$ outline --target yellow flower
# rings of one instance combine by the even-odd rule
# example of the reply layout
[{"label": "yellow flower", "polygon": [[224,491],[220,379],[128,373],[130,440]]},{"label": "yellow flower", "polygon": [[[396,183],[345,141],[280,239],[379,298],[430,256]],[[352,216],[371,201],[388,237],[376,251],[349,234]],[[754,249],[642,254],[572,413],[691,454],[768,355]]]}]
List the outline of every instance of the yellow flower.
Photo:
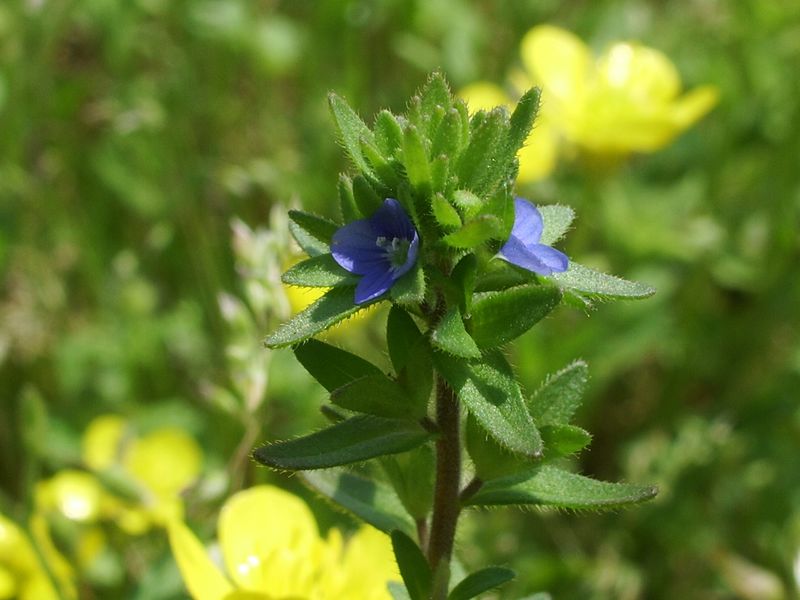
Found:
[{"label": "yellow flower", "polygon": [[218,524],[219,545],[227,577],[214,563],[202,544],[185,524],[177,520],[169,526],[170,545],[189,592],[197,600],[336,600],[344,598],[355,600],[387,600],[391,598],[386,586],[389,580],[400,580],[388,536],[365,525],[345,544],[339,530],[331,529],[326,540],[321,538],[311,511],[300,499],[276,487],[262,485],[235,494],[223,505]]},{"label": "yellow flower", "polygon": [[[612,45],[599,57],[594,57],[587,46],[574,34],[552,25],[541,25],[530,30],[521,41],[521,54],[524,70],[513,73],[510,78],[513,87],[519,92],[535,84],[542,88],[541,111],[527,145],[520,153],[520,181],[534,181],[547,176],[554,168],[558,154],[575,149],[587,155],[609,159],[623,157],[632,152],[652,152],[664,147],[708,112],[718,102],[718,91],[712,86],[702,86],[682,95],[680,76],[669,58],[657,50],[635,43],[619,42]],[[486,82],[480,82],[464,88],[461,93],[473,110],[499,105],[511,105],[512,101],[501,88]]]},{"label": "yellow flower", "polygon": [[[58,596],[30,540],[20,527],[0,513],[0,600],[16,598],[20,600],[57,600]],[[46,531],[42,531],[42,524],[40,518],[31,522],[32,530],[36,533],[40,549],[46,558],[53,573],[58,578],[62,588],[62,594],[69,598],[75,598],[75,590],[70,580],[71,571],[53,545]]]}]

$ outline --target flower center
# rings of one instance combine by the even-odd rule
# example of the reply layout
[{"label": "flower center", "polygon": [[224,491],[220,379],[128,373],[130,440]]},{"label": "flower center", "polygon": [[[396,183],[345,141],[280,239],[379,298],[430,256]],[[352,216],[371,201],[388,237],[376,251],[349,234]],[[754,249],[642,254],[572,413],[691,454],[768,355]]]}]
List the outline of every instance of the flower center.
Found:
[{"label": "flower center", "polygon": [[410,241],[404,238],[394,237],[390,239],[384,236],[378,236],[376,240],[376,245],[385,251],[390,264],[394,268],[398,268],[404,266],[407,260]]}]

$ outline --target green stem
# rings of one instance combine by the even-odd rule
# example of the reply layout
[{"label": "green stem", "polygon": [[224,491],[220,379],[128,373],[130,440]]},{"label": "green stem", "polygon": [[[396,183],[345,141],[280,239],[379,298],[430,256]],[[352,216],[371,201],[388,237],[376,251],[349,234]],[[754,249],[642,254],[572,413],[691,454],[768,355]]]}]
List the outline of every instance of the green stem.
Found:
[{"label": "green stem", "polygon": [[432,571],[446,574],[438,579],[433,596],[434,600],[446,597],[447,591],[449,564],[451,559],[457,522],[460,510],[459,494],[461,469],[461,449],[459,431],[460,420],[458,400],[453,390],[437,372],[436,379],[436,402],[437,424],[441,433],[436,443],[437,462],[433,512],[428,550],[428,560]]}]

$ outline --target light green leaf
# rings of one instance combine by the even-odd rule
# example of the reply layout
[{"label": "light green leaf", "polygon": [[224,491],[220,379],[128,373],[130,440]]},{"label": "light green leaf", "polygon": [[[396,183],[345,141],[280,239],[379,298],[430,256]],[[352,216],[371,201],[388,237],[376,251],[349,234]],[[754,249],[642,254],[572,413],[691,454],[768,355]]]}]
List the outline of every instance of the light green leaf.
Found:
[{"label": "light green leaf", "polygon": [[396,560],[402,577],[411,600],[429,600],[431,591],[433,575],[427,561],[422,551],[412,539],[401,531],[397,530],[391,533],[392,544]]},{"label": "light green leaf", "polygon": [[551,425],[540,425],[539,429],[541,433],[545,448],[546,457],[550,459],[561,456],[566,456],[577,453],[585,447],[591,442],[592,436],[585,430],[577,426],[564,424],[555,424]]},{"label": "light green leaf", "polygon": [[387,157],[397,157],[398,151],[402,148],[403,138],[403,131],[397,117],[387,110],[382,110],[376,117],[374,125],[374,132],[376,143],[383,154]]},{"label": "light green leaf", "polygon": [[486,482],[478,492],[466,500],[465,504],[477,506],[508,505],[528,505],[549,506],[579,510],[602,510],[615,509],[652,499],[657,493],[656,487],[603,482],[565,471],[549,465],[544,465],[523,476],[515,476]]},{"label": "light green leaf", "polygon": [[461,218],[456,210],[445,198],[442,194],[436,193],[432,198],[432,212],[437,223],[446,231],[454,231],[462,226]]},{"label": "light green leaf", "polygon": [[390,290],[390,296],[392,301],[404,306],[411,306],[416,305],[424,301],[426,289],[424,271],[418,262],[413,268],[394,283]]},{"label": "light green leaf", "polygon": [[376,376],[383,376],[382,371],[376,366],[361,357],[322,341],[312,339],[295,347],[294,352],[297,359],[314,378],[330,392],[334,391],[348,384],[365,377]]},{"label": "light green leaf", "polygon": [[510,164],[516,154],[524,145],[532,129],[539,110],[541,91],[539,88],[531,88],[521,97],[514,110],[510,118],[510,123],[505,158],[506,164]]},{"label": "light green leaf", "polygon": [[458,296],[458,302],[463,314],[467,314],[471,311],[473,299],[473,291],[477,276],[478,262],[475,254],[471,253],[461,258],[452,271],[450,275],[450,280],[457,290]]},{"label": "light green leaf", "polygon": [[450,160],[455,160],[460,150],[461,144],[461,133],[462,122],[461,117],[457,109],[451,108],[444,116],[433,138],[431,156],[437,157],[444,155]]},{"label": "light green leaf", "polygon": [[603,300],[608,299],[636,299],[647,298],[655,293],[655,289],[644,284],[629,281],[603,273],[570,261],[567,271],[562,273],[555,273],[550,276],[559,286],[566,290],[576,292],[591,299]]},{"label": "light green leaf", "polygon": [[375,190],[365,177],[358,175],[353,180],[353,192],[355,203],[360,213],[366,217],[372,216],[381,206],[384,200]]},{"label": "light green leaf", "polygon": [[575,217],[575,212],[571,207],[555,204],[557,205],[546,205],[537,207],[542,217],[543,223],[543,231],[540,240],[541,244],[552,246],[556,242],[560,240],[568,231],[572,222]]},{"label": "light green leaf", "polygon": [[435,461],[432,444],[424,444],[408,452],[382,458],[381,463],[397,495],[408,513],[415,519],[425,518],[430,511],[433,501],[435,477]]},{"label": "light green leaf", "polygon": [[507,568],[494,566],[485,568],[470,574],[455,586],[448,596],[448,600],[467,600],[474,598],[483,593],[496,588],[512,580],[516,576],[515,572]]},{"label": "light green leaf", "polygon": [[553,310],[560,303],[561,293],[558,288],[552,286],[528,285],[515,287],[497,292],[487,292],[474,295],[472,308],[468,322],[472,336],[478,346],[483,349],[499,346],[508,342],[523,334]]},{"label": "light green leaf", "polygon": [[363,478],[341,469],[311,471],[303,473],[302,478],[313,489],[360,519],[382,531],[388,533],[394,530],[400,530],[410,534],[414,531],[415,526],[394,491],[384,483]]},{"label": "light green leaf", "polygon": [[472,217],[478,214],[484,203],[484,201],[469,190],[458,189],[454,191],[452,195],[452,199],[456,207],[458,207],[466,217]]},{"label": "light green leaf", "polygon": [[431,189],[431,181],[430,166],[428,161],[427,154],[422,139],[418,130],[414,125],[410,125],[404,130],[403,151],[403,162],[407,176],[412,185],[418,190],[423,193]]},{"label": "light green leaf", "polygon": [[465,430],[466,447],[475,469],[475,475],[484,481],[494,479],[529,470],[537,464],[539,459],[515,453],[500,445],[477,420],[474,415],[468,414]]},{"label": "light green leaf", "polygon": [[355,201],[353,187],[353,183],[350,177],[342,173],[339,178],[338,187],[341,216],[346,223],[362,218],[362,215]]},{"label": "light green leaf", "polygon": [[319,299],[310,306],[279,327],[264,340],[264,344],[270,348],[277,348],[289,346],[303,341],[329,328],[372,304],[354,305],[354,289],[350,287],[336,287],[327,292]]},{"label": "light green leaf", "polygon": [[490,239],[498,239],[503,226],[500,220],[495,215],[480,215],[467,222],[458,230],[443,237],[444,243],[453,248],[466,249],[470,249],[474,248]]},{"label": "light green leaf", "polygon": [[542,454],[543,446],[539,433],[525,406],[522,395],[511,368],[501,354],[492,351],[480,361],[466,362],[441,353],[434,353],[434,361],[438,370],[453,388],[467,409],[498,443],[512,451],[530,457],[537,458]]},{"label": "light green leaf", "polygon": [[431,342],[437,348],[452,355],[467,358],[479,358],[482,354],[475,342],[466,331],[460,312],[457,307],[452,307],[443,317],[431,334]]},{"label": "light green leaf", "polygon": [[408,451],[433,438],[432,434],[413,421],[390,419],[367,415],[353,417],[307,436],[270,444],[258,448],[253,455],[256,460],[270,467],[287,470],[313,470],[361,462],[376,457]]},{"label": "light green leaf", "polygon": [[337,224],[323,217],[297,210],[289,210],[289,216],[290,220],[289,227],[291,234],[304,251],[310,256],[325,254],[330,252],[329,246],[333,235],[339,228]]},{"label": "light green leaf", "polygon": [[361,152],[361,142],[362,138],[375,145],[374,136],[366,125],[344,99],[332,92],[328,97],[329,107],[342,143],[346,152],[357,168],[362,172],[373,175],[373,171]]},{"label": "light green leaf", "polygon": [[588,380],[588,366],[584,361],[578,360],[554,374],[549,375],[528,402],[528,407],[535,421],[540,425],[551,424],[568,424],[581,403],[585,392]]},{"label": "light green leaf", "polygon": [[283,274],[281,278],[282,282],[291,285],[306,287],[323,287],[352,286],[356,284],[359,278],[345,270],[337,263],[330,254],[320,254],[296,264]]},{"label": "light green leaf", "polygon": [[461,187],[471,190],[479,196],[490,194],[505,172],[506,166],[502,161],[498,161],[498,157],[505,149],[509,124],[508,112],[503,108],[497,108],[488,113],[479,112],[472,118],[469,146],[464,150],[459,159],[457,173]]}]

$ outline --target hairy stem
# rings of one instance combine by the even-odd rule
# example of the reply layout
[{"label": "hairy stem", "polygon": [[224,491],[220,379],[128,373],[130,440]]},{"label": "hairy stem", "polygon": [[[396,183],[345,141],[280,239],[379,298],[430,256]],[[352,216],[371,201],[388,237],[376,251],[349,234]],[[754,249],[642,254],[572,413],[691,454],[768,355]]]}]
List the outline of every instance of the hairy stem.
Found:
[{"label": "hairy stem", "polygon": [[[433,572],[447,572],[452,553],[457,521],[460,509],[459,495],[461,463],[459,428],[459,408],[456,394],[443,378],[437,373],[436,378],[436,402],[437,424],[441,433],[436,443],[436,479],[432,520],[428,550],[428,560]],[[447,589],[447,575],[440,580],[440,589],[434,590],[433,598],[445,597]]]}]

